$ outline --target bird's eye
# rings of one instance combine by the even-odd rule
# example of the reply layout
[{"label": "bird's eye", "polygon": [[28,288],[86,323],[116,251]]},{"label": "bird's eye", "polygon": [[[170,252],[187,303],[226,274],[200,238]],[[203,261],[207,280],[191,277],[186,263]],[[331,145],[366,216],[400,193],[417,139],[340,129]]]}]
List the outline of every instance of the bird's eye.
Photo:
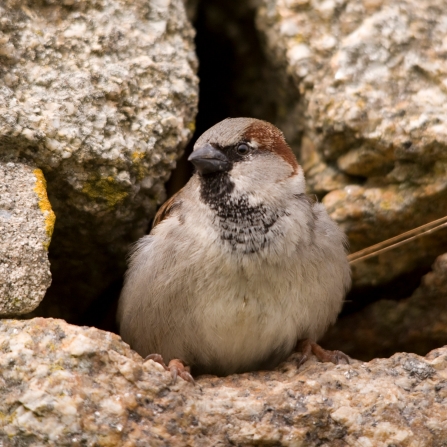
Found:
[{"label": "bird's eye", "polygon": [[241,143],[237,146],[236,150],[239,155],[247,155],[250,151],[250,147],[245,143]]}]

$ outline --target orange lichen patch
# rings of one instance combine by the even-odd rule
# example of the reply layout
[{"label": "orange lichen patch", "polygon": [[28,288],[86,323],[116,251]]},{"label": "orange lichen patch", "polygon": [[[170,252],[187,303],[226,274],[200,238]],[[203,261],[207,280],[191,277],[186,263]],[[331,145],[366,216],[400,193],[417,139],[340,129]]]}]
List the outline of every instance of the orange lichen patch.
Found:
[{"label": "orange lichen patch", "polygon": [[55,222],[56,216],[52,209],[51,204],[48,198],[47,193],[47,187],[45,178],[42,171],[39,169],[34,169],[33,172],[36,179],[36,183],[34,189],[39,199],[38,205],[44,216],[45,220],[45,228],[47,236],[47,240],[43,244],[45,249],[48,250],[51,240],[54,229]]}]

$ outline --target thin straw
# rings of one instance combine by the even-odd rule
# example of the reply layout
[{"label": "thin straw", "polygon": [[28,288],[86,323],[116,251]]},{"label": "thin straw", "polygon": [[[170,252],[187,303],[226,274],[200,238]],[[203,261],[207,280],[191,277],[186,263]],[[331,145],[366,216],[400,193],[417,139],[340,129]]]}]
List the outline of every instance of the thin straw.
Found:
[{"label": "thin straw", "polygon": [[352,264],[368,259],[407,243],[411,240],[424,236],[437,231],[447,226],[447,216],[436,220],[391,238],[379,243],[356,252],[347,256],[351,265]]}]

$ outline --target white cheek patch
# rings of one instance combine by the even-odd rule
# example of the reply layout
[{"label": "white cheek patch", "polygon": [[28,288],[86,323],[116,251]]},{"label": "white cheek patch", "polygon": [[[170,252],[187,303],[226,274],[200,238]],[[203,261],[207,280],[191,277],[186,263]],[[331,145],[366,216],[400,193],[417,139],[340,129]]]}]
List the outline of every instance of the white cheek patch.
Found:
[{"label": "white cheek patch", "polygon": [[274,154],[267,153],[261,155],[257,154],[246,161],[234,163],[233,168],[229,174],[231,179],[235,186],[232,192],[232,196],[239,196],[243,195],[248,197],[250,204],[254,206],[263,203],[277,202],[278,198],[281,201],[288,193],[299,194],[305,192],[305,185],[303,173],[301,168],[299,168],[297,174],[292,175],[292,169],[289,163]]}]

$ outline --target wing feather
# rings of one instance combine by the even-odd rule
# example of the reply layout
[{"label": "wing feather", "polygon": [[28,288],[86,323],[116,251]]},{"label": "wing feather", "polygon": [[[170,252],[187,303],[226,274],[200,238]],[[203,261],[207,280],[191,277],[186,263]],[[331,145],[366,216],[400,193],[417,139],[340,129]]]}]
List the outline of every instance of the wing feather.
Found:
[{"label": "wing feather", "polygon": [[159,209],[156,214],[152,226],[152,230],[159,224],[164,220],[169,217],[173,210],[174,210],[181,205],[182,201],[180,197],[183,190],[182,189],[175,194],[165,202],[163,204]]}]

